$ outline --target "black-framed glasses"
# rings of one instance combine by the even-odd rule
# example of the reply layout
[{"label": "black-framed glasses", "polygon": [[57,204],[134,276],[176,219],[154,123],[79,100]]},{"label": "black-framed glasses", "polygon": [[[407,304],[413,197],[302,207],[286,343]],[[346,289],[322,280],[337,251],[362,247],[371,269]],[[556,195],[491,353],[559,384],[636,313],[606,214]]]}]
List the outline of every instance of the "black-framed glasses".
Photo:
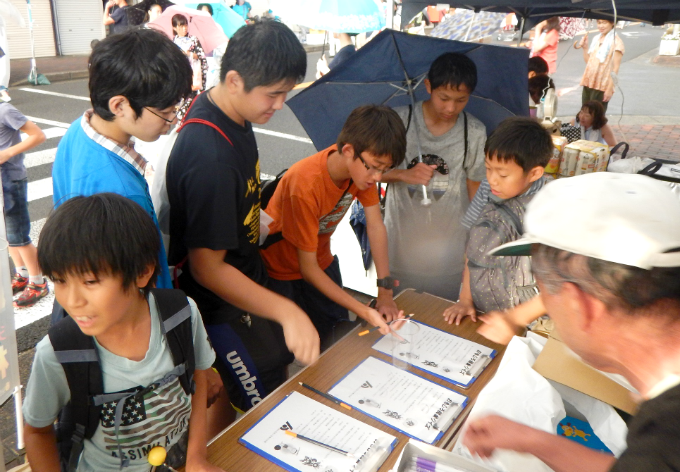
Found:
[{"label": "black-framed glasses", "polygon": [[355,153],[356,157],[361,161],[363,165],[369,173],[373,172],[378,174],[383,175],[389,172],[395,168],[391,166],[385,169],[380,169],[369,165],[359,153]]},{"label": "black-framed glasses", "polygon": [[161,115],[155,112],[151,109],[148,107],[144,107],[145,109],[153,114],[158,117],[162,119],[168,123],[173,123],[177,117],[177,113],[178,114],[182,104],[183,104],[183,100],[174,108],[173,117],[172,119],[168,119]]}]

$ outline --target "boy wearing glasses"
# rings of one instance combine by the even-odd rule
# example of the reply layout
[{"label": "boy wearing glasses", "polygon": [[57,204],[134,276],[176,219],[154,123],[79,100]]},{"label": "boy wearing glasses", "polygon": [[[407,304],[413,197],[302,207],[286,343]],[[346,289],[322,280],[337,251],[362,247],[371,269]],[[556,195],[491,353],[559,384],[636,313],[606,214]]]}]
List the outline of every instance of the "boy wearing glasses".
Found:
[{"label": "boy wearing glasses", "polygon": [[336,322],[347,319],[349,309],[373,325],[379,326],[384,335],[388,330],[384,322],[397,318],[398,310],[394,302],[391,288],[379,288],[376,309],[363,305],[343,290],[338,259],[332,255],[330,245],[331,236],[356,196],[365,208],[367,230],[379,280],[390,276],[387,245],[387,233],[381,216],[377,186],[383,176],[403,161],[406,147],[406,134],[404,125],[396,112],[387,107],[370,105],[354,109],[345,123],[336,144],[293,165],[282,178],[265,211],[274,220],[269,227],[271,235],[281,233],[282,239],[261,251],[270,276],[270,288],[296,302],[309,316],[319,333],[322,343],[330,335]]},{"label": "boy wearing glasses", "polygon": [[[89,83],[90,97],[93,108],[87,111],[71,125],[58,147],[53,168],[53,196],[55,208],[73,196],[88,196],[103,192],[113,192],[137,202],[158,225],[144,173],[152,170],[145,158],[134,150],[133,138],[151,143],[167,132],[175,121],[178,103],[191,92],[192,72],[186,58],[173,42],[163,35],[150,29],[139,29],[119,35],[113,35],[99,42],[94,48],[89,60]],[[158,288],[172,288],[165,251],[161,240],[160,259],[160,272],[157,282]]]}]

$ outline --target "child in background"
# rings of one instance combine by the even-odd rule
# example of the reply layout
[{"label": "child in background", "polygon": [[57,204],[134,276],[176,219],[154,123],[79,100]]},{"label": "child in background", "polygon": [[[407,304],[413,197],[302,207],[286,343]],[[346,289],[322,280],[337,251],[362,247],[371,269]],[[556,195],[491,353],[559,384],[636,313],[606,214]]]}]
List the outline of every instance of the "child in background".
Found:
[{"label": "child in background", "polygon": [[547,92],[549,88],[555,89],[555,85],[553,80],[549,76],[545,75],[538,75],[529,79],[528,84],[529,94],[534,105],[538,105]]},{"label": "child in background", "polygon": [[189,108],[194,98],[200,93],[205,90],[206,86],[208,67],[206,56],[200,42],[196,36],[188,35],[188,22],[186,17],[181,14],[177,14],[172,17],[172,24],[175,35],[173,41],[181,50],[187,58],[192,69],[192,92],[190,96],[185,99],[178,114],[178,119],[181,121]]},{"label": "child in background", "polygon": [[[487,176],[482,182],[462,223],[473,221],[466,253],[467,257],[459,301],[445,310],[443,315],[447,322],[459,324],[466,315],[476,322],[476,311],[506,310],[524,301],[528,293],[536,294],[530,275],[530,267],[526,267],[529,273],[520,271],[510,272],[514,266],[521,267],[524,261],[516,261],[509,257],[495,259],[502,265],[498,267],[485,266],[479,262],[494,248],[522,235],[521,223],[526,205],[537,191],[545,185],[544,169],[553,153],[553,145],[550,133],[533,119],[516,117],[504,120],[488,139],[485,147]],[[497,232],[489,230],[488,222],[508,222],[506,228],[515,227],[505,232],[500,241],[493,239]],[[501,288],[497,283],[499,273],[501,279],[509,277],[510,281]]]},{"label": "child in background", "polygon": [[549,67],[546,61],[542,57],[537,56],[531,57],[528,61],[528,78],[530,79],[535,76],[546,75],[548,74]]},{"label": "child in background", "polygon": [[571,125],[580,126],[582,139],[608,145],[611,148],[617,144],[615,136],[611,127],[607,124],[608,120],[605,115],[605,109],[601,102],[593,100],[585,102],[580,111],[571,122]]},{"label": "child in background", "polygon": [[[171,290],[149,293],[159,273],[160,238],[154,222],[145,210],[131,200],[113,193],[103,193],[87,197],[74,197],[59,207],[48,219],[42,231],[38,253],[40,265],[55,284],[55,297],[69,316],[61,320],[37,345],[24,405],[26,451],[32,470],[59,470],[60,459],[53,425],[62,408],[75,398],[55,350],[65,353],[53,339],[62,331],[72,328],[92,337],[106,395],[120,392],[132,395],[154,384],[154,388],[142,396],[119,397],[104,401],[94,436],[85,439],[77,470],[115,471],[121,469],[124,458],[130,461],[124,470],[132,472],[149,471],[147,455],[151,445],[163,445],[168,452],[168,458],[175,456],[175,446],[186,451],[186,471],[219,471],[206,461],[206,370],[210,368],[215,358],[195,302],[189,299],[192,346],[182,346],[193,351],[195,360],[193,375],[196,393],[188,394],[182,384],[183,373],[176,370],[157,304],[161,295],[167,295]],[[103,413],[115,410],[120,401],[125,412],[134,411],[138,414],[134,419]],[[168,462],[177,468],[185,464]]]},{"label": "child in background", "polygon": [[[36,248],[30,238],[30,221],[27,197],[27,175],[24,163],[24,152],[33,148],[44,142],[46,138],[41,129],[10,104],[0,102],[0,157],[4,205],[4,214],[9,252],[16,270],[12,278],[12,288],[13,294],[21,293],[14,303],[15,307],[20,308],[32,306],[47,295],[49,290],[38,265]],[[27,134],[26,140],[21,140],[20,131]]]}]

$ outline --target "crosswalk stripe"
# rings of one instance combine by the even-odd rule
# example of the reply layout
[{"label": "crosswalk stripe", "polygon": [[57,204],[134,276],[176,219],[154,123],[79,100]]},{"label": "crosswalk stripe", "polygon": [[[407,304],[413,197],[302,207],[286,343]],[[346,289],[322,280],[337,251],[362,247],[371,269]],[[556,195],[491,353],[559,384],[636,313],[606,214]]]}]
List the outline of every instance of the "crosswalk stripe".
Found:
[{"label": "crosswalk stripe", "polygon": [[268,135],[281,138],[312,144],[311,139],[297,136],[285,133],[278,132],[259,128],[253,128],[254,132]]},{"label": "crosswalk stripe", "polygon": [[29,88],[23,87],[25,88],[19,88],[19,90],[29,92],[41,94],[74,99],[81,100],[90,102],[90,98],[88,97],[61,93],[44,90],[40,89],[33,88]]},{"label": "crosswalk stripe", "polygon": [[43,124],[60,127],[63,128],[68,128],[70,125],[70,123],[61,122],[57,121],[51,120],[35,117],[30,116],[26,116],[27,119],[35,123]]},{"label": "crosswalk stripe", "polygon": [[25,154],[24,164],[26,168],[36,167],[37,166],[53,162],[55,158],[57,148],[54,148]]},{"label": "crosswalk stripe", "polygon": [[[54,127],[52,128],[47,128],[42,130],[45,135],[46,139],[50,139],[63,137],[68,129],[60,127]],[[21,139],[22,141],[26,139],[28,135],[24,133],[20,133]]]},{"label": "crosswalk stripe", "polygon": [[29,202],[33,201],[53,195],[52,177],[48,178],[42,179],[30,182],[28,182],[27,189],[27,199]]}]

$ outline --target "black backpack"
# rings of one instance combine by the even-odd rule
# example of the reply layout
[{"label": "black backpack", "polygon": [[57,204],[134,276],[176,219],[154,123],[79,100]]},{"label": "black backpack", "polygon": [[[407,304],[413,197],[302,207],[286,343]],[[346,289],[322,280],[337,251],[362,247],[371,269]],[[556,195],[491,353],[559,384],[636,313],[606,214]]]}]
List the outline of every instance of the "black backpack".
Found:
[{"label": "black backpack", "polygon": [[466,252],[470,277],[470,287],[475,307],[485,313],[496,310],[505,310],[527,301],[538,294],[538,288],[531,270],[531,258],[527,256],[498,256],[488,255],[489,251],[505,243],[519,239],[523,233],[523,219],[526,207],[534,195],[522,195],[502,202],[489,202],[483,209],[470,231]]},{"label": "black backpack", "polygon": [[[71,400],[61,411],[56,426],[56,435],[62,471],[72,472],[76,470],[85,439],[91,439],[99,424],[104,394],[102,373],[96,348],[93,337],[84,335],[73,319],[68,316],[49,329],[48,334],[56,356],[65,373],[71,394]],[[178,375],[179,381],[186,394],[192,395],[195,390],[193,375],[195,367],[195,359],[191,318],[191,308],[183,291],[170,289],[151,289],[161,320],[161,330],[169,346],[175,367],[183,373]],[[152,384],[134,393],[134,397],[141,398],[159,385]]]}]

